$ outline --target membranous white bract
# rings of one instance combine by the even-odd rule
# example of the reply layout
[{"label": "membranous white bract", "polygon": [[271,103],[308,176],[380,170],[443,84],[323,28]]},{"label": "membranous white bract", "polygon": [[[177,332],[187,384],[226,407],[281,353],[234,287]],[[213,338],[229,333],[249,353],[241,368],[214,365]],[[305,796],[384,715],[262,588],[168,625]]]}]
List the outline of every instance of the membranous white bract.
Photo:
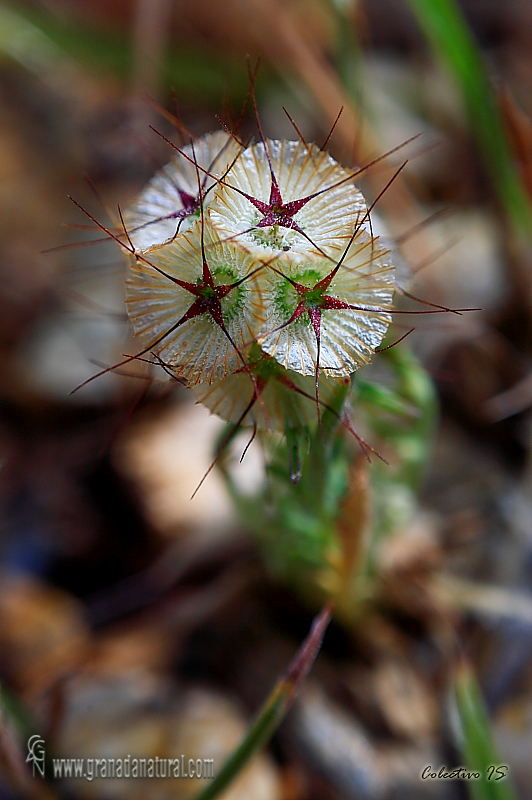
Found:
[{"label": "membranous white bract", "polygon": [[[218,184],[209,212],[210,221],[222,238],[230,237],[254,251],[267,256],[280,251],[288,251],[295,261],[311,255],[338,255],[346,245],[356,225],[363,220],[366,210],[364,198],[351,179],[353,173],[340,166],[330,155],[313,144],[308,146],[299,141],[269,140],[264,143],[255,144],[243,152],[223,183]],[[237,189],[263,204],[270,205],[270,214],[286,224],[265,224],[265,214]],[[272,191],[272,173],[265,148],[270,156],[271,167],[279,188],[282,204],[270,202]],[[297,211],[289,205],[306,199],[317,192],[321,193],[304,203]]]},{"label": "membranous white bract", "polygon": [[[289,428],[295,431],[316,423],[316,404],[314,379],[287,371],[256,345],[245,355],[255,382],[254,384],[243,369],[209,385],[197,384],[192,387],[197,401],[207,407],[211,412],[228,421],[245,426],[256,426],[259,431],[282,432]],[[339,387],[339,382],[322,376],[319,382],[320,404],[323,410],[333,399]]]},{"label": "membranous white bract", "polygon": [[[199,191],[204,197],[204,207],[212,200],[212,188],[218,178],[224,175],[242,149],[226,132],[218,131],[204,136],[182,149],[191,161],[179,153],[153,177],[124,216],[125,227],[135,250],[142,252],[170,241],[180,233],[184,233],[199,219]],[[210,173],[214,178],[205,174],[202,169]],[[193,161],[198,163],[198,171]]]},{"label": "membranous white bract", "polygon": [[[131,264],[126,286],[127,311],[135,332],[145,347],[178,376],[193,384],[198,382],[211,383],[242,367],[241,348],[255,339],[265,320],[259,276],[263,265],[245,250],[231,242],[221,242],[213,230],[207,227],[204,233],[205,263],[202,255],[201,238],[201,224],[199,220],[194,227],[171,243],[151,250]],[[205,264],[211,281],[205,281]]]},{"label": "membranous white bract", "polygon": [[[296,262],[283,255],[263,275],[263,295],[268,315],[258,339],[262,348],[286,368],[307,375],[315,374],[318,356],[318,345],[316,331],[312,323],[310,312],[314,310],[319,316],[320,349],[319,370],[331,377],[347,376],[370,361],[390,325],[394,287],[395,271],[388,252],[362,227],[351,244],[345,258],[328,286],[319,286],[331,273],[335,266],[329,259],[317,258]],[[298,308],[302,311],[299,316],[291,321]],[[308,291],[298,291],[294,283]],[[340,308],[347,304],[352,308]]]}]

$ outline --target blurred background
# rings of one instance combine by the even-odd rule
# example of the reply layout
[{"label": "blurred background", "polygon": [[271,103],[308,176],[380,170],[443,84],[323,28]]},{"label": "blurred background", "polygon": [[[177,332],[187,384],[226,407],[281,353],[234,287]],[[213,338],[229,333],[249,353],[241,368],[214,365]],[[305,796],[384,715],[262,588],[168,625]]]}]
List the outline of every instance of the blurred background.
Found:
[{"label": "blurred background", "polygon": [[[117,246],[101,238],[67,194],[107,226],[118,204],[124,209],[173,151],[149,126],[182,143],[161,104],[198,135],[237,120],[248,89],[246,56],[262,57],[255,90],[266,136],[296,139],[286,108],[307,141],[323,142],[343,106],[327,148],[345,166],[363,165],[420,132],[422,136],[363,176],[360,187],[372,201],[407,156],[409,165],[378,203],[379,226],[395,248],[402,287],[433,303],[482,308],[481,313],[419,317],[408,343],[435,382],[439,409],[419,495],[408,499],[408,524],[392,525],[374,553],[371,581],[348,618],[334,620],[313,673],[267,752],[260,755],[223,797],[236,800],[467,798],[471,787],[460,781],[419,780],[423,767],[464,764],[453,685],[457,654],[478,677],[501,764],[509,765],[516,797],[532,797],[532,428],[532,257],[529,201],[532,190],[532,5],[526,0],[462,0],[456,7],[441,0],[84,0],[0,3],[0,403],[1,565],[0,592],[1,798],[186,798],[199,792],[197,781],[40,782],[31,778],[24,765],[27,736],[41,733],[50,756],[190,755],[223,761],[305,636],[320,601],[311,586],[304,596],[265,565],[263,553],[237,516],[217,472],[212,473],[193,502],[189,497],[208,467],[222,423],[195,403],[185,387],[149,380],[140,363],[126,370],[134,376],[106,375],[69,396],[76,384],[135,350],[123,303],[125,263]],[[367,499],[368,469],[355,466],[345,512],[356,518]],[[261,481],[261,458],[251,452],[239,469],[241,482]],[[250,107],[242,121],[241,136],[257,135]],[[394,330],[396,339],[410,327],[402,317]]]}]

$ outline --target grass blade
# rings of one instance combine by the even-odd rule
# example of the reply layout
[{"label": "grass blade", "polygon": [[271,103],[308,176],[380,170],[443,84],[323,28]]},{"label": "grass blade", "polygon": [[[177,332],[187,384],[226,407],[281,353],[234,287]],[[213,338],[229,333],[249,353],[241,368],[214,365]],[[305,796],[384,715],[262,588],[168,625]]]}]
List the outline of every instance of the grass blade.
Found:
[{"label": "grass blade", "polygon": [[490,729],[490,722],[484,706],[479,687],[473,672],[467,662],[462,662],[457,668],[454,687],[461,726],[462,741],[460,743],[467,770],[480,773],[480,779],[467,781],[467,785],[473,800],[516,800],[516,796],[507,777],[497,780],[497,768],[503,763],[493,742]]},{"label": "grass blade", "polygon": [[283,719],[293,702],[321,647],[322,641],[332,613],[332,604],[328,603],[319,615],[314,619],[310,632],[289,667],[285,676],[281,678],[260,710],[243,741],[229,758],[216,778],[197,796],[196,800],[214,800],[231,783],[257,750],[261,748],[271,737]]},{"label": "grass blade", "polygon": [[471,124],[496,190],[510,220],[520,232],[530,237],[530,225],[532,218],[530,203],[516,167],[495,97],[489,81],[481,54],[461,10],[455,0],[407,0],[434,52],[441,62],[454,76],[458,83],[471,120]]}]

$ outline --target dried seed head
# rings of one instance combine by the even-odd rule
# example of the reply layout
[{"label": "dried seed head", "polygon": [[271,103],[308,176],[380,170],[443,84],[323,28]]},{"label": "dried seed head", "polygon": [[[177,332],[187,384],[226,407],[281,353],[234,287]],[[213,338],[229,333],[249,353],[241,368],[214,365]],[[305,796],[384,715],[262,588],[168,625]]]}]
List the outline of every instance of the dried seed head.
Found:
[{"label": "dried seed head", "polygon": [[194,227],[171,243],[151,250],[131,265],[126,285],[126,301],[128,313],[134,329],[145,347],[158,356],[173,373],[193,384],[198,382],[209,383],[239,369],[243,365],[240,351],[250,340],[254,340],[264,323],[264,310],[258,276],[264,266],[243,249],[231,242],[221,242],[213,230],[206,226],[204,236],[206,258],[202,255],[201,226],[199,221]]},{"label": "dried seed head", "polygon": [[[190,161],[179,153],[153,177],[126,213],[124,219],[128,234],[135,249],[140,253],[171,240],[178,234],[183,233],[190,228],[199,216],[199,201],[198,176],[194,162],[196,158],[199,167],[217,177],[224,175],[241,150],[240,146],[225,132],[219,131],[204,136],[184,148],[184,152],[190,157]],[[210,202],[215,179],[200,171],[201,189],[205,205]]]},{"label": "dried seed head", "polygon": [[[159,191],[173,185],[159,172],[127,216],[127,227],[136,249],[141,238],[143,248],[132,261],[127,286],[127,309],[135,331],[146,349],[174,374],[190,383],[198,400],[227,421],[273,431],[300,430],[314,424],[359,366],[369,362],[390,324],[394,285],[394,268],[384,247],[371,235],[364,198],[352,182],[352,175],[316,146],[287,141],[264,141],[241,152],[235,143],[236,157],[224,152],[223,163],[213,172],[212,134],[169,165],[186,173],[188,184],[181,175],[180,192],[160,198]],[[197,211],[200,219],[183,234],[183,227],[190,224]],[[209,207],[199,199],[211,188]],[[191,192],[188,207],[181,186]],[[211,176],[223,173],[217,184]],[[222,159],[217,138],[217,160]],[[131,235],[131,220],[138,224]]]},{"label": "dried seed head", "polygon": [[328,154],[313,144],[308,147],[299,141],[267,140],[245,150],[235,164],[225,182],[217,187],[209,212],[210,220],[223,239],[230,237],[263,256],[288,249],[295,261],[313,254],[339,255],[352,234],[356,224],[364,215],[366,208],[363,196],[350,179],[352,173],[342,167]]}]

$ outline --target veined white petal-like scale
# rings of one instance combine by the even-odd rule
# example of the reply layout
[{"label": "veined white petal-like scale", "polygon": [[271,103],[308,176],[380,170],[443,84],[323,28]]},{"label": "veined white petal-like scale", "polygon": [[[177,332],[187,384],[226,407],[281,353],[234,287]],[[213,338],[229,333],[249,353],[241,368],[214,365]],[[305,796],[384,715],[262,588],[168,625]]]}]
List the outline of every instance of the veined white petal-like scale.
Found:
[{"label": "veined white petal-like scale", "polygon": [[[328,258],[316,258],[297,263],[287,255],[280,256],[261,276],[267,319],[258,337],[261,347],[286,368],[307,375],[315,374],[318,353],[317,338],[308,310],[287,324],[302,301],[321,311],[319,370],[332,377],[346,376],[370,361],[375,350],[381,342],[390,324],[394,285],[394,268],[387,251],[366,230],[361,229],[352,243],[346,256],[329,286],[308,296],[300,292],[287,278],[311,290],[332,272],[334,266]],[[351,309],[327,308],[327,297],[335,298],[356,307]]]},{"label": "veined white petal-like scale", "polygon": [[[199,296],[175,283],[173,279],[192,284],[199,289],[203,284],[203,263],[201,247],[201,224],[199,220],[194,227],[171,243],[151,250],[131,264],[126,285],[126,301],[128,314],[135,332],[148,352],[153,353],[177,376],[185,378],[190,384],[200,382],[209,383],[239,369],[243,365],[239,353],[249,342],[254,340],[265,319],[261,288],[255,271],[266,268],[242,248],[231,242],[221,242],[214,231],[206,225],[204,235],[206,261],[216,287],[229,286],[243,280],[238,286],[234,286],[219,302],[223,327],[217,322],[210,309],[216,314],[216,305],[213,291],[206,290]],[[182,318],[198,300],[204,303],[205,310],[182,322]]]},{"label": "veined white petal-like scale", "polygon": [[[215,180],[196,168],[193,163],[177,152],[175,157],[158,172],[149,182],[124,216],[125,227],[135,249],[140,252],[162,244],[189,229],[199,216],[199,207],[197,200],[199,195],[198,174],[205,207],[211,200]],[[223,176],[242,149],[224,130],[207,134],[181,149],[193,160],[196,159],[197,165],[217,177]],[[194,200],[188,208],[183,201],[187,195]]]},{"label": "veined white petal-like scale", "polygon": [[[255,379],[255,386],[246,371],[239,371],[209,385],[197,384],[192,387],[198,403],[202,403],[213,413],[225,420],[245,426],[256,425],[259,430],[267,430],[271,432],[284,432],[289,428],[296,430],[317,423],[317,412],[315,396],[315,383],[313,379],[286,370],[267,356],[264,356],[264,364],[256,366],[250,361],[251,369]],[[341,381],[321,376],[319,382],[319,396],[321,413],[325,412],[325,407],[330,404],[341,385]],[[260,390],[258,398],[256,389]]]},{"label": "veined white petal-like scale", "polygon": [[265,215],[235,188],[263,203],[269,204],[272,179],[264,143],[259,143],[245,150],[235,164],[223,184],[219,184],[209,210],[210,219],[222,238],[232,237],[254,251],[267,256],[280,251],[289,251],[293,259],[301,260],[312,253],[337,256],[345,247],[357,224],[363,220],[366,210],[365,200],[350,178],[353,172],[342,167],[327,153],[321,150],[314,144],[307,146],[300,141],[267,140],[266,145],[284,205],[291,202],[301,200],[317,192],[323,192],[307,202],[289,218],[303,233],[282,225],[258,226]]}]

